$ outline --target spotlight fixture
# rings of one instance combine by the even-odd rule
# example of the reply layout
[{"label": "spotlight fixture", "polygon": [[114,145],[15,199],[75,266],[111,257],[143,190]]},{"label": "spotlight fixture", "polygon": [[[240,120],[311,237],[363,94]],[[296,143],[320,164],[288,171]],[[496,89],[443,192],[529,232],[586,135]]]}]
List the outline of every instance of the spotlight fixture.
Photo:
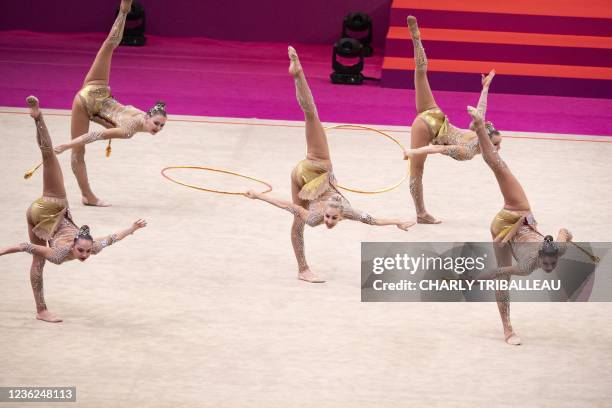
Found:
[{"label": "spotlight fixture", "polygon": [[[364,66],[363,46],[359,41],[351,38],[342,38],[334,44],[332,63],[332,67],[334,71],[330,76],[332,83],[339,84],[353,84],[357,85],[363,83],[364,77],[361,72]],[[355,64],[351,65],[345,65],[338,60],[338,58],[357,60]]]},{"label": "spotlight fixture", "polygon": [[[369,15],[361,12],[353,12],[346,15],[343,22],[342,37],[345,38],[353,38],[357,40],[362,44],[364,57],[370,57],[373,53],[373,49],[371,45],[373,37],[373,32],[372,21]],[[365,35],[361,35],[358,39],[356,35],[361,34],[365,31]]]},{"label": "spotlight fixture", "polygon": [[[134,1],[131,7],[129,14],[127,15],[123,38],[122,37],[121,45],[136,46],[144,46],[146,42],[145,31],[146,16],[144,8],[140,2]],[[117,10],[118,15],[119,10]]]}]

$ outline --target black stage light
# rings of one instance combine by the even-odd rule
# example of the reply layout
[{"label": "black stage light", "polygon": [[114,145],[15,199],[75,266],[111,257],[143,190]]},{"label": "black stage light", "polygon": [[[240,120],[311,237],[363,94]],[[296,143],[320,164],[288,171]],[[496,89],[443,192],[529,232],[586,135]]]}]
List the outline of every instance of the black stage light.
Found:
[{"label": "black stage light", "polygon": [[[370,57],[373,53],[372,43],[373,33],[372,21],[369,15],[361,12],[354,12],[348,14],[344,19],[343,23],[342,38],[353,38],[357,40],[362,44],[364,57]],[[356,37],[357,33],[361,36],[358,38]],[[363,36],[363,32],[367,32]]]},{"label": "black stage light", "polygon": [[[351,38],[343,38],[335,43],[333,51],[332,63],[332,67],[334,71],[331,75],[332,83],[339,84],[363,84],[364,77],[361,72],[364,66],[363,46],[359,41]],[[354,65],[345,65],[338,61],[338,57],[349,59],[358,60]]]},{"label": "black stage light", "polygon": [[[144,46],[146,42],[145,31],[145,26],[146,20],[144,7],[138,1],[134,1],[131,7],[129,14],[127,15],[123,38],[122,37],[121,45],[136,46]],[[119,10],[117,10],[118,15]]]}]

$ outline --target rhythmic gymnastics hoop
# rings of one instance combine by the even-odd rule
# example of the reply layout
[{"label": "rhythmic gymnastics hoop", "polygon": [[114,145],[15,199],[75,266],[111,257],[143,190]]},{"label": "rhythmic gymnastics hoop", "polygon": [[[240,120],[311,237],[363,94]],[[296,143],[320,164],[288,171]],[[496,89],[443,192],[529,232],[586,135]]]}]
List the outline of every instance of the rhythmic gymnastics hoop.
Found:
[{"label": "rhythmic gymnastics hoop", "polygon": [[206,188],[182,182],[175,179],[167,175],[166,172],[170,170],[181,169],[203,170],[208,171],[222,173],[231,175],[261,183],[267,187],[267,189],[260,193],[269,193],[273,188],[269,183],[251,176],[241,174],[236,172],[208,167],[196,166],[170,166],[161,170],[161,175],[165,178],[174,183],[194,189],[207,192],[230,195],[246,195],[246,192],[240,192],[219,190]]},{"label": "rhythmic gymnastics hoop", "polygon": [[[397,182],[387,187],[381,189],[375,190],[362,190],[336,184],[337,187],[344,190],[356,193],[365,194],[378,194],[388,192],[393,190],[398,187],[408,178],[409,174],[409,166],[406,174]],[[404,153],[405,149],[404,146],[394,137],[384,132],[377,129],[365,126],[359,125],[333,125],[335,126],[326,127],[325,130],[339,129],[343,128],[364,129],[372,131],[384,136],[395,143]]]}]

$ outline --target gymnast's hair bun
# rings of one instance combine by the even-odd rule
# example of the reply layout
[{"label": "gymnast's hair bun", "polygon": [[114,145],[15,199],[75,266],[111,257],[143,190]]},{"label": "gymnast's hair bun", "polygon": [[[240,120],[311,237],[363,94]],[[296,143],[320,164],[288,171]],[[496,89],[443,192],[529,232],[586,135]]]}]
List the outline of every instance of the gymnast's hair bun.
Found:
[{"label": "gymnast's hair bun", "polygon": [[345,210],[344,209],[344,206],[341,197],[335,195],[333,196],[332,196],[326,200],[326,204],[328,207],[335,208],[341,211]]},{"label": "gymnast's hair bun", "polygon": [[166,117],[167,115],[165,107],[166,107],[166,103],[162,101],[157,101],[154,107],[153,107],[148,111],[148,115],[152,117],[152,116],[159,115]]},{"label": "gymnast's hair bun", "polygon": [[75,241],[82,239],[93,241],[93,239],[91,235],[90,228],[88,225],[82,225],[79,229],[75,238]]},{"label": "gymnast's hair bun", "polygon": [[493,123],[489,121],[488,120],[485,124],[485,128],[489,137],[491,138],[492,137],[495,135],[499,135],[500,133],[495,127]]},{"label": "gymnast's hair bun", "polygon": [[554,256],[558,255],[559,249],[558,245],[554,242],[553,237],[550,235],[546,235],[542,244],[539,250],[539,255],[542,256]]}]

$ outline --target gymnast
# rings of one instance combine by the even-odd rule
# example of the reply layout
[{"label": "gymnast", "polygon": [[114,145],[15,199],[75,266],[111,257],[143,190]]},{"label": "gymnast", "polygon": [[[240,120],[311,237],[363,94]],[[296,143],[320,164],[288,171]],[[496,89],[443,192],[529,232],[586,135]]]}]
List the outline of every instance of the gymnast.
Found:
[{"label": "gymnast", "polygon": [[377,219],[366,213],[352,208],[349,202],[338,190],[333,172],[331,159],[325,131],[319,119],[316,107],[296,52],[293,47],[288,47],[288,53],[290,60],[289,72],[295,82],[297,100],[305,115],[305,127],[307,150],[306,157],[296,165],[291,174],[292,202],[274,198],[251,190],[246,195],[252,199],[260,199],[287,211],[294,215],[294,219],[291,231],[291,239],[298,266],[298,278],[311,283],[325,282],[323,278],[310,270],[305,257],[303,232],[305,223],[314,228],[324,223],[330,229],[343,219],[347,219],[378,226],[394,225],[403,230],[407,230],[415,223],[393,219]]},{"label": "gymnast", "polygon": [[30,109],[30,114],[34,119],[36,127],[36,139],[42,154],[43,164],[43,196],[31,204],[26,213],[30,242],[0,249],[0,256],[20,252],[27,252],[33,256],[30,272],[30,279],[37,310],[36,318],[48,322],[61,322],[62,320],[48,310],[45,302],[43,288],[43,268],[46,260],[58,265],[64,262],[78,259],[83,262],[93,255],[100,253],[106,247],[112,245],[141,228],[146,227],[146,222],[140,219],[126,229],[102,238],[92,238],[89,227],[85,225],[77,227],[72,218],[68,206],[61,167],[53,150],[52,142],[39,108],[38,100],[32,96],[26,98]]},{"label": "gymnast", "polygon": [[[525,193],[521,185],[500,156],[498,150],[491,140],[490,134],[495,132],[491,128],[487,129],[482,116],[476,108],[469,106],[468,111],[472,118],[474,127],[478,138],[483,158],[495,175],[504,199],[504,206],[493,219],[490,227],[499,268],[494,273],[482,278],[487,279],[504,279],[509,281],[512,275],[528,275],[540,267],[547,273],[552,272],[557,265],[558,259],[566,250],[566,243],[572,240],[572,234],[565,228],[560,229],[556,241],[549,235],[545,236],[538,231]],[[496,298],[504,332],[506,343],[513,345],[518,345],[522,342],[513,330],[510,319],[509,301],[509,291],[496,291]],[[512,256],[518,264],[512,267]]]},{"label": "gymnast", "polygon": [[[126,18],[131,8],[132,0],[122,0],[119,13],[108,36],[102,45],[84,81],[82,89],[76,95],[73,102],[71,121],[71,143],[56,146],[55,151],[58,155],[67,149],[72,149],[72,169],[81,190],[83,204],[95,206],[110,206],[108,202],[100,199],[94,194],[89,184],[84,156],[86,144],[99,140],[109,140],[107,154],[110,154],[110,139],[118,138],[123,139],[131,138],[136,132],[147,132],[154,135],[164,128],[166,121],[165,103],[159,102],[146,113],[131,106],[122,105],[112,97],[109,85],[109,77],[113,52],[119,45],[122,39]],[[89,120],[104,126],[105,130],[89,132]]]},{"label": "gymnast", "polygon": [[[405,159],[410,159],[410,176],[409,187],[415,206],[418,223],[431,224],[436,224],[441,222],[426,211],[423,194],[422,178],[427,154],[438,153],[443,154],[460,161],[472,159],[476,154],[480,153],[477,137],[473,131],[460,129],[450,124],[446,116],[436,103],[427,78],[427,59],[421,40],[416,18],[410,15],[407,20],[411,34],[414,48],[415,72],[414,70],[416,117],[411,126],[411,149],[405,150]],[[478,104],[478,111],[483,118],[486,111],[489,86],[495,74],[494,70],[482,78],[482,90]],[[492,138],[493,144],[499,148],[501,137],[498,131]]]}]

